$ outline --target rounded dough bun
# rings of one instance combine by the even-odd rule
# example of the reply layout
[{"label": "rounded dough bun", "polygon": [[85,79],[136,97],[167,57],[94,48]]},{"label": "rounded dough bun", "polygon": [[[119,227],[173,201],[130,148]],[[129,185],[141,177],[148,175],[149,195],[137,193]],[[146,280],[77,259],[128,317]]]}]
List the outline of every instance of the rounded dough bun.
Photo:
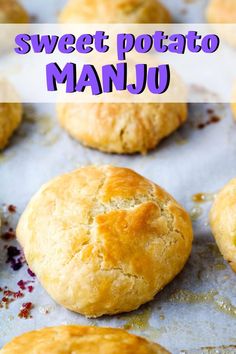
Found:
[{"label": "rounded dough bun", "polygon": [[8,144],[9,140],[13,133],[18,127],[20,124],[22,120],[22,105],[19,103],[0,103],[0,149],[3,149]]},{"label": "rounded dough bun", "polygon": [[234,0],[210,0],[206,13],[207,19],[209,23],[232,23],[232,24],[236,23],[236,1]]},{"label": "rounded dough bun", "polygon": [[85,0],[69,0],[68,2],[60,14],[59,19],[60,23],[167,23],[171,22],[171,17],[169,12],[164,5],[163,5],[157,0]]},{"label": "rounded dough bun", "polygon": [[206,14],[207,22],[215,24],[214,27],[216,33],[220,34],[221,39],[223,39],[227,42],[232,46],[236,47],[236,36],[234,26],[225,28],[223,28],[220,24],[236,24],[236,0],[211,0],[207,8]]},{"label": "rounded dough bun", "polygon": [[58,354],[114,354],[168,354],[169,352],[157,344],[152,343],[143,338],[138,337],[120,329],[104,328],[70,325],[66,326],[61,326],[45,328],[39,330],[26,333],[14,339],[0,350],[0,354],[41,354],[43,353]]},{"label": "rounded dough bun", "polygon": [[161,188],[130,169],[108,166],[88,166],[61,176],[44,185],[32,199],[23,214],[17,228],[17,237],[23,248],[27,262],[38,277],[41,283],[56,302],[73,311],[92,317],[131,311],[150,300],[181,271],[190,254],[192,242],[192,229],[189,215],[176,201]]},{"label": "rounded dough bun", "polygon": [[170,134],[186,121],[187,117],[187,105],[183,103],[152,103],[138,104],[120,103],[116,104],[110,103],[80,104],[67,103],[63,104],[59,104],[57,109],[59,121],[62,127],[74,138],[86,146],[98,149],[105,152],[116,153],[134,153],[139,152],[144,153],[156,147],[161,140]]},{"label": "rounded dough bun", "polygon": [[210,222],[211,228],[217,244],[225,260],[228,261],[233,270],[236,272],[236,178],[228,183],[217,195],[210,212]]},{"label": "rounded dough bun", "polygon": [[27,23],[29,22],[29,18],[27,12],[17,0],[0,0],[0,23]]}]

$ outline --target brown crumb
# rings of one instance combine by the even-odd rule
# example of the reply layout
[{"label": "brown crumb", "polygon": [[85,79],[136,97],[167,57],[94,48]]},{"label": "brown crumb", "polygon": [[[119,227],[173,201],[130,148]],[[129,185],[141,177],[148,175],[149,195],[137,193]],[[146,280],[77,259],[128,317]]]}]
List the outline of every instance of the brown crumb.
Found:
[{"label": "brown crumb", "polygon": [[206,122],[202,122],[197,125],[198,130],[199,129],[203,129],[207,126],[211,124],[215,124],[221,121],[221,118],[216,115],[214,115],[210,117]]},{"label": "brown crumb", "polygon": [[16,211],[16,206],[11,204],[8,206],[8,211],[11,213],[15,213]]},{"label": "brown crumb", "polygon": [[23,303],[21,307],[20,311],[18,315],[18,317],[25,319],[27,319],[32,318],[31,311],[32,310],[34,306],[31,302],[26,302],[28,303]]},{"label": "brown crumb", "polygon": [[212,123],[216,123],[220,121],[221,119],[217,116],[212,116],[210,122]]},{"label": "brown crumb", "polygon": [[2,298],[0,300],[0,309],[3,308],[8,309],[10,304],[11,303],[24,296],[24,295],[21,291],[17,291],[17,292],[11,290],[6,287],[3,288],[5,289],[1,288],[0,291],[3,295]]},{"label": "brown crumb", "polygon": [[15,239],[16,237],[15,231],[11,228],[9,228],[7,232],[6,230],[6,232],[2,234],[1,238],[4,240],[8,240]]},{"label": "brown crumb", "polygon": [[210,116],[211,115],[214,113],[214,110],[209,108],[208,110],[207,108],[207,112]]}]

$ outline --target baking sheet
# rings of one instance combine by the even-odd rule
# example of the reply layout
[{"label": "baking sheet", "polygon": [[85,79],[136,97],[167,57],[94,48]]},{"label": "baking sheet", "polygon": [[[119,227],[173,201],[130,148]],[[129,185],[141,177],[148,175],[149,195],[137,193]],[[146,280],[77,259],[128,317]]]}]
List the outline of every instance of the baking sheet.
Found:
[{"label": "baking sheet", "polygon": [[[158,148],[146,156],[129,156],[109,155],[83,147],[66,135],[57,124],[54,105],[43,105],[25,105],[25,121],[12,140],[10,147],[0,154],[0,203],[4,219],[8,224],[3,227],[2,232],[8,231],[10,226],[14,229],[20,215],[30,198],[42,184],[57,175],[71,170],[82,165],[93,164],[111,164],[130,167],[168,190],[192,215],[195,238],[191,258],[181,274],[157,296],[152,302],[129,314],[92,320],[71,312],[54,303],[35,279],[29,273],[26,265],[16,271],[12,270],[11,263],[6,263],[9,246],[13,245],[19,248],[15,240],[0,240],[0,286],[16,291],[21,290],[17,284],[20,280],[31,281],[22,292],[24,296],[10,303],[8,309],[0,308],[0,347],[15,336],[27,331],[51,325],[76,323],[125,328],[158,342],[174,353],[216,353],[215,349],[205,348],[221,346],[221,353],[236,353],[236,306],[235,275],[223,260],[216,247],[208,225],[208,212],[215,192],[236,174],[236,125],[233,121],[229,105],[191,105],[189,111],[189,119],[184,127],[160,144]],[[203,11],[206,1],[197,0],[193,1],[169,0],[165,3],[171,9],[176,21],[189,22],[201,22],[203,18]],[[36,22],[54,22],[59,9],[65,1],[35,1],[23,0],[24,4],[29,10]],[[34,307],[31,312],[32,318],[24,319],[18,316],[22,303],[32,302]],[[191,197],[197,193],[207,193],[205,203],[195,203]],[[213,116],[221,118],[217,124],[203,125]],[[8,207],[11,203],[16,206],[16,212],[9,212]],[[30,293],[29,286],[34,287]]]}]

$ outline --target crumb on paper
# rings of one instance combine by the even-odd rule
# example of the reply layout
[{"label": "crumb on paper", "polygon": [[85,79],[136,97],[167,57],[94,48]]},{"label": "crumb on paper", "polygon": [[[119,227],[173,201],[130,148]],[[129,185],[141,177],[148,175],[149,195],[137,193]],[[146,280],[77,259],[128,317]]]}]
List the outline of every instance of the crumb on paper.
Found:
[{"label": "crumb on paper", "polygon": [[14,246],[7,246],[7,258],[6,263],[9,263],[11,267],[14,271],[17,271],[22,268],[25,262],[25,259],[23,254],[21,250]]},{"label": "crumb on paper", "polygon": [[16,238],[16,235],[14,230],[12,230],[14,229],[10,227],[7,231],[2,233],[1,238],[4,240],[11,240]]},{"label": "crumb on paper", "polygon": [[[31,293],[33,291],[34,287],[33,288],[32,283],[34,283],[34,281],[32,280],[28,280],[24,281],[23,279],[19,281],[18,281],[17,285],[19,286],[21,290],[29,290],[27,291]],[[32,285],[29,285],[30,284]]]},{"label": "crumb on paper", "polygon": [[8,205],[8,211],[11,213],[15,213],[16,211],[16,206],[12,204]]},{"label": "crumb on paper", "polygon": [[33,271],[29,268],[28,267],[27,271],[30,276],[34,278],[35,277],[36,277],[35,273],[33,273]]},{"label": "crumb on paper", "polygon": [[192,201],[196,203],[201,203],[210,202],[214,200],[216,196],[216,194],[214,193],[197,193],[193,195],[192,196]]},{"label": "crumb on paper", "polygon": [[131,329],[135,330],[136,329],[140,329],[144,330],[149,328],[149,320],[151,315],[151,311],[150,308],[147,308],[140,313],[138,314],[134,314],[130,315],[128,320],[127,321],[124,325],[123,328],[128,330]]},{"label": "crumb on paper", "polygon": [[208,126],[212,124],[215,124],[221,121],[222,119],[222,118],[216,115],[212,115],[214,116],[210,117],[207,121],[203,122],[197,124],[197,128],[200,130],[201,130]]},{"label": "crumb on paper", "polygon": [[195,293],[189,290],[188,290],[181,289],[177,290],[173,293],[172,294],[169,299],[171,302],[184,303],[192,304],[203,303],[213,302],[215,297],[218,293],[216,290],[212,290],[208,292],[204,293]]},{"label": "crumb on paper", "polygon": [[18,313],[18,317],[24,319],[28,319],[32,318],[32,316],[31,312],[34,307],[33,303],[31,302],[25,302],[27,303],[23,303],[20,309],[20,312]]},{"label": "crumb on paper", "polygon": [[0,302],[0,309],[8,309],[11,302],[15,301],[20,298],[24,297],[24,296],[23,292],[19,290],[20,291],[13,291],[9,289],[9,288],[5,286],[4,288],[0,288],[0,293],[1,297]]},{"label": "crumb on paper", "polygon": [[236,306],[231,303],[231,301],[227,298],[221,296],[221,297],[215,300],[215,305],[216,309],[226,314],[231,316],[236,317]]}]

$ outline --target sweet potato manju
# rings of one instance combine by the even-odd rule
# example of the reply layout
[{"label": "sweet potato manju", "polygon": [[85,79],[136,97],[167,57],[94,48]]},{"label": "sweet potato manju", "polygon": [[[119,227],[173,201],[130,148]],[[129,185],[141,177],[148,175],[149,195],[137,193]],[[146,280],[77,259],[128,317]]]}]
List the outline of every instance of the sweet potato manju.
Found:
[{"label": "sweet potato manju", "polygon": [[[63,67],[60,67],[57,62],[52,62],[46,65],[47,91],[58,91],[58,84],[65,85],[65,93],[84,92],[86,88],[90,88],[93,95],[112,92],[114,90],[121,91],[125,90],[132,94],[140,94],[146,89],[155,94],[161,94],[168,90],[170,82],[170,69],[168,64],[161,65],[150,67],[143,63],[135,65],[130,68],[126,61],[126,54],[132,51],[143,54],[147,53],[152,50],[158,53],[164,53],[168,51],[175,54],[184,54],[186,49],[190,52],[197,54],[202,51],[209,54],[213,53],[218,49],[220,41],[217,35],[212,34],[208,34],[204,36],[199,35],[197,31],[188,31],[187,35],[179,34],[172,34],[169,36],[162,31],[155,31],[155,34],[143,34],[136,36],[131,33],[122,33],[117,35],[117,54],[118,64],[113,62],[103,66],[99,65],[99,69],[94,65],[85,63],[81,69],[76,63],[70,62],[66,63]],[[94,50],[98,53],[105,53],[110,49],[106,42],[109,37],[102,31],[96,31],[94,35],[88,34],[82,34],[78,38],[72,34],[65,34],[60,37],[56,35],[20,34],[16,36],[15,41],[18,46],[15,50],[16,54],[26,54],[30,52],[51,54],[56,50],[64,54],[69,54],[75,51],[81,54],[88,54]],[[134,70],[132,82],[128,82],[127,70]]]},{"label": "sweet potato manju", "polygon": [[135,82],[128,83],[127,79],[128,63],[118,63],[115,65],[111,64],[102,66],[101,71],[101,78],[99,75],[94,65],[88,64],[84,64],[81,71],[78,73],[77,65],[74,63],[67,63],[62,70],[57,63],[51,63],[46,66],[47,78],[47,87],[48,91],[57,91],[57,84],[65,84],[66,88],[66,93],[80,92],[84,92],[87,87],[91,88],[92,95],[98,95],[104,93],[109,93],[114,90],[121,91],[126,90],[132,94],[141,94],[147,87],[152,94],[162,94],[168,89],[170,80],[170,71],[168,65],[160,65],[157,67],[148,67],[147,64],[137,64],[134,69],[135,73]]}]

